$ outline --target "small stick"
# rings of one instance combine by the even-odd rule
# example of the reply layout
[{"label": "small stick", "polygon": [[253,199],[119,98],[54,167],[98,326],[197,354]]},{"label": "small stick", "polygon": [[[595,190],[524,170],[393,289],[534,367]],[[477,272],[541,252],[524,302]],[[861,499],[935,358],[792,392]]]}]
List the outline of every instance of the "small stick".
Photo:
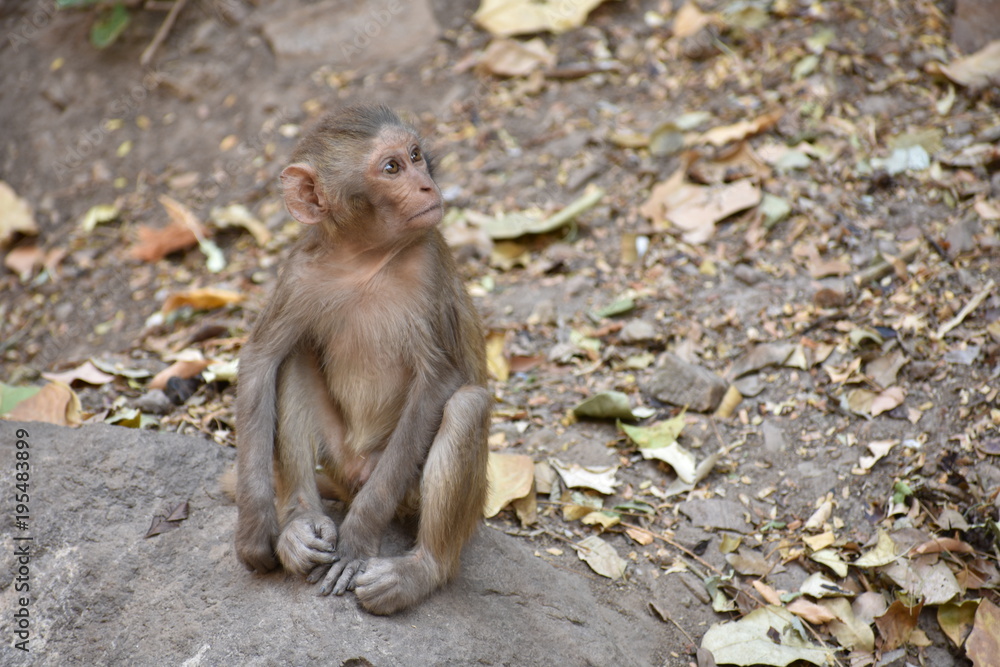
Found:
[{"label": "small stick", "polygon": [[[855,285],[859,287],[875,280],[879,280],[893,270],[893,264],[884,259],[880,259],[877,264],[856,274],[853,279]],[[919,240],[907,247],[903,248],[898,258],[903,262],[911,262],[915,257],[920,245]]]},{"label": "small stick", "polygon": [[982,303],[995,287],[995,282],[992,278],[984,288],[973,297],[961,310],[958,314],[939,328],[933,337],[936,339],[941,339],[950,331],[963,322],[966,317]]},{"label": "small stick", "polygon": [[164,20],[152,41],[143,52],[140,59],[140,66],[146,67],[152,59],[156,51],[169,33],[179,13],[188,0],[175,0],[168,14]]}]

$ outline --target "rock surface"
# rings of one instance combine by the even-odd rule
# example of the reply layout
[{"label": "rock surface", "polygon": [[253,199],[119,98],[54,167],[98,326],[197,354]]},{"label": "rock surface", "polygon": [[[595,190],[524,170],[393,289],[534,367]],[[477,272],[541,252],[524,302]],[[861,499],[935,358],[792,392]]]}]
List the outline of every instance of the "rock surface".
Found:
[{"label": "rock surface", "polygon": [[[174,435],[99,425],[70,429],[38,423],[0,422],[0,482],[7,495],[13,494],[16,430],[26,429],[30,446],[30,517],[27,530],[6,530],[0,565],[0,636],[0,664],[257,665],[288,664],[352,664],[395,665],[646,665],[685,664],[666,657],[675,646],[669,627],[652,618],[637,593],[558,568],[534,556],[531,545],[485,525],[464,553],[462,574],[450,585],[417,608],[389,618],[363,613],[353,596],[320,598],[308,584],[280,573],[255,577],[237,564],[231,543],[236,507],[222,495],[217,480],[235,453],[208,441]],[[17,567],[13,536],[30,536],[30,654],[12,648],[12,615],[19,595],[12,586]],[[190,502],[190,515],[176,529],[145,540],[152,519],[184,501]],[[395,537],[386,548],[400,550],[406,545]]]}]

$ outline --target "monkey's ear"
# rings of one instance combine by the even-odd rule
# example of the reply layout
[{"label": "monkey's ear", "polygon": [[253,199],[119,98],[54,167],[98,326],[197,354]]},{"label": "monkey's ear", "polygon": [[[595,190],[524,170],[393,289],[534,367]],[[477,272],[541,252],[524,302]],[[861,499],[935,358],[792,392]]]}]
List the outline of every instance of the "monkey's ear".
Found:
[{"label": "monkey's ear", "polygon": [[316,224],[324,220],[329,214],[328,203],[319,183],[315,169],[307,163],[296,163],[285,168],[280,176],[284,201],[289,212],[295,219],[304,224]]}]

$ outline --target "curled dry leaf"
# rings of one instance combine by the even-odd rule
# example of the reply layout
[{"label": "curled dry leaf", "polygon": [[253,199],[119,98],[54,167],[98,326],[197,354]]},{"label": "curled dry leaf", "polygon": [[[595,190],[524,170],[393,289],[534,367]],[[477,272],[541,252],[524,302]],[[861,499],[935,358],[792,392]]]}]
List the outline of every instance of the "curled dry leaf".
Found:
[{"label": "curled dry leaf", "polygon": [[210,310],[233,304],[241,303],[245,297],[236,291],[217,288],[199,288],[171,294],[167,297],[161,310],[165,315],[187,305],[196,310]]},{"label": "curled dry leaf", "polygon": [[490,452],[487,471],[489,492],[483,514],[488,518],[494,516],[511,501],[527,496],[531,492],[534,480],[535,465],[531,458],[525,455],[505,454]]},{"label": "curled dry leaf", "polygon": [[179,360],[175,362],[170,366],[154,376],[149,385],[149,389],[165,389],[170,378],[175,377],[186,379],[196,376],[208,367],[213,362],[205,359],[189,359],[187,360]]},{"label": "curled dry leaf", "polygon": [[42,376],[46,379],[63,383],[70,385],[75,381],[79,381],[94,385],[102,385],[114,380],[114,375],[108,374],[97,368],[91,361],[87,361],[76,368],[59,373],[43,373]]},{"label": "curled dry leaf", "polygon": [[620,483],[615,477],[618,466],[600,467],[585,467],[578,464],[566,464],[554,459],[549,459],[550,466],[559,474],[567,488],[583,488],[592,489],[609,496]]},{"label": "curled dry leaf", "polygon": [[138,227],[138,243],[131,248],[131,255],[137,259],[149,262],[155,262],[174,252],[195,246],[208,235],[208,231],[204,228],[190,209],[179,202],[165,195],[161,195],[159,199],[170,217],[171,221],[166,227],[158,228],[143,226]]}]

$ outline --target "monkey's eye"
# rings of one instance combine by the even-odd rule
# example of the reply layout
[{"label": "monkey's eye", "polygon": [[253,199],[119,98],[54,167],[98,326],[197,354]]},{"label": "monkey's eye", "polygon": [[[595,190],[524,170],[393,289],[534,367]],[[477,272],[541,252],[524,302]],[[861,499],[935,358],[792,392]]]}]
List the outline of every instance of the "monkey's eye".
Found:
[{"label": "monkey's eye", "polygon": [[419,147],[415,147],[411,150],[410,157],[411,161],[415,163],[420,162],[423,158],[422,153]]},{"label": "monkey's eye", "polygon": [[387,161],[383,168],[384,173],[391,174],[396,174],[399,170],[399,164],[395,159]]}]

